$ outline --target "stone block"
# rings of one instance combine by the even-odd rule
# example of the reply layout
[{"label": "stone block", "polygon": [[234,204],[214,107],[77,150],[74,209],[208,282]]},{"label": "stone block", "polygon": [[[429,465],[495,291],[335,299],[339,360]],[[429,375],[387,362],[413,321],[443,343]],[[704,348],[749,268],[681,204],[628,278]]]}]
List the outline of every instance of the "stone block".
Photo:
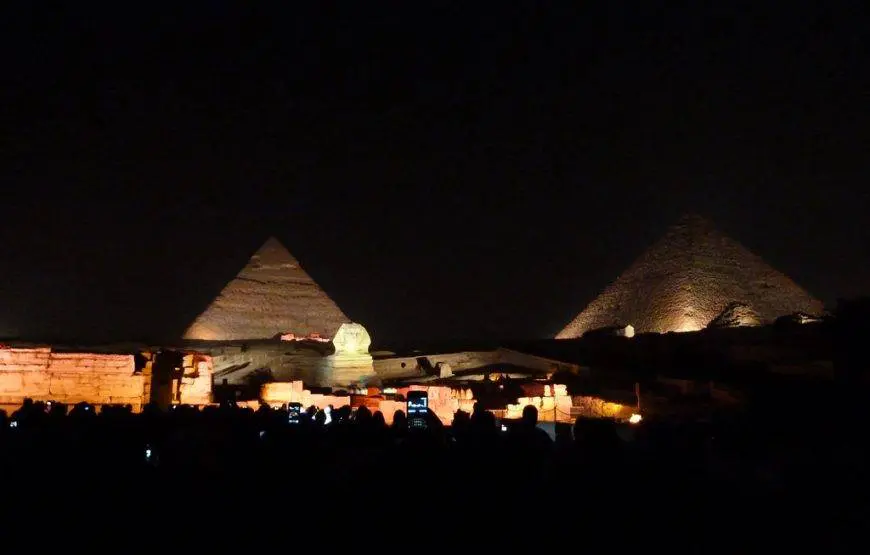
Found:
[{"label": "stone block", "polygon": [[24,388],[23,383],[23,377],[22,373],[12,372],[0,372],[0,393],[7,394],[23,393]]}]

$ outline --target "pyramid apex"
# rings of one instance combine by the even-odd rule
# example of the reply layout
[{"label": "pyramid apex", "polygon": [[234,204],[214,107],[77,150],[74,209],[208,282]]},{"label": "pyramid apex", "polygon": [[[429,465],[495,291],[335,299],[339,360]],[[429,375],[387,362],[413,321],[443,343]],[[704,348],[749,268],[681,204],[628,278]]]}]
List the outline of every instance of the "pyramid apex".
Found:
[{"label": "pyramid apex", "polygon": [[682,215],[677,222],[677,226],[698,227],[702,227],[709,228],[714,227],[712,222],[707,218],[696,212],[687,212]]},{"label": "pyramid apex", "polygon": [[277,248],[286,250],[286,248],[283,244],[277,237],[273,236],[269,236],[261,245],[258,251]]},{"label": "pyramid apex", "polygon": [[298,265],[298,261],[283,244],[281,241],[274,236],[270,236],[266,240],[253,254],[249,263],[270,264],[275,264],[288,263]]}]

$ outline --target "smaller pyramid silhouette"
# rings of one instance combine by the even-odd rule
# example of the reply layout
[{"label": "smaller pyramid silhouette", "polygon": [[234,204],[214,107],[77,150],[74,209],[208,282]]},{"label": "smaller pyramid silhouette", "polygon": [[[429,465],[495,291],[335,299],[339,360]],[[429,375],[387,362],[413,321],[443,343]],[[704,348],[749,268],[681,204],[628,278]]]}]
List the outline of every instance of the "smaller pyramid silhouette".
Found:
[{"label": "smaller pyramid silhouette", "polygon": [[769,323],[781,316],[798,312],[822,314],[823,305],[786,276],[772,268],[758,256],[716,230],[710,222],[694,213],[685,216],[595,299],[555,337],[559,339],[581,337],[585,332],[605,327],[632,325],[638,333],[652,332],[693,331],[704,328],[730,305],[737,303],[758,317],[759,323]]},{"label": "smaller pyramid silhouette", "polygon": [[299,263],[279,241],[272,237],[253,255],[245,267],[225,287],[214,301],[193,322],[184,335],[184,339],[219,340],[262,339],[273,338],[279,334],[292,333],[299,337],[317,334],[325,338],[332,338],[341,324],[351,322],[333,301],[302,268]]}]

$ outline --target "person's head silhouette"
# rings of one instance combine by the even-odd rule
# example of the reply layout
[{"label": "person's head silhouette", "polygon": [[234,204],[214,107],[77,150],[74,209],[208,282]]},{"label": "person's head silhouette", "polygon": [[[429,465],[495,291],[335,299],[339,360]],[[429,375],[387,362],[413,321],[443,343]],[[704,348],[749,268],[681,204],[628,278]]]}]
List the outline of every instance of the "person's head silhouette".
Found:
[{"label": "person's head silhouette", "polygon": [[373,413],[372,418],[372,422],[375,428],[382,429],[386,427],[386,423],[385,418],[382,412],[378,410]]},{"label": "person's head silhouette", "polygon": [[372,420],[372,413],[368,408],[364,406],[360,406],[356,412],[356,421],[358,425],[369,425]]},{"label": "person's head silhouette", "polygon": [[395,410],[393,417],[392,426],[396,429],[403,429],[407,428],[407,418],[405,412],[401,410]]},{"label": "person's head silhouette", "polygon": [[538,416],[538,411],[534,406],[530,405],[526,405],[523,409],[522,416],[522,422],[524,426],[531,428],[537,426]]}]

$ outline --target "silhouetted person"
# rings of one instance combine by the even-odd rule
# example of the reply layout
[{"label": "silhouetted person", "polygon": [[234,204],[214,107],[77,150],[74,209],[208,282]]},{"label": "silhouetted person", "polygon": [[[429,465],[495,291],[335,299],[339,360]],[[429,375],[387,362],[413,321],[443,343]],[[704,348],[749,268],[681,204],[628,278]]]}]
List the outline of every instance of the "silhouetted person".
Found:
[{"label": "silhouetted person", "polygon": [[385,418],[382,412],[378,410],[372,416],[372,421],[373,427],[377,430],[382,430],[387,428]]},{"label": "silhouetted person", "polygon": [[372,413],[366,406],[361,406],[356,410],[355,421],[359,428],[366,428],[370,425],[372,417]]},{"label": "silhouetted person", "polygon": [[400,410],[396,410],[393,415],[393,418],[391,426],[391,430],[394,440],[400,441],[406,437],[408,430],[408,424],[407,417],[404,411]]},{"label": "silhouetted person", "polygon": [[477,444],[480,449],[489,449],[498,441],[498,433],[496,419],[492,413],[482,408],[482,406],[479,402],[474,405],[472,414],[470,418],[470,433],[469,440]]},{"label": "silhouetted person", "polygon": [[511,429],[510,434],[514,441],[518,441],[522,443],[523,448],[534,452],[538,454],[549,451],[554,444],[547,433],[537,427],[538,419],[538,411],[533,405],[526,405],[523,410],[521,419],[518,424]]}]

